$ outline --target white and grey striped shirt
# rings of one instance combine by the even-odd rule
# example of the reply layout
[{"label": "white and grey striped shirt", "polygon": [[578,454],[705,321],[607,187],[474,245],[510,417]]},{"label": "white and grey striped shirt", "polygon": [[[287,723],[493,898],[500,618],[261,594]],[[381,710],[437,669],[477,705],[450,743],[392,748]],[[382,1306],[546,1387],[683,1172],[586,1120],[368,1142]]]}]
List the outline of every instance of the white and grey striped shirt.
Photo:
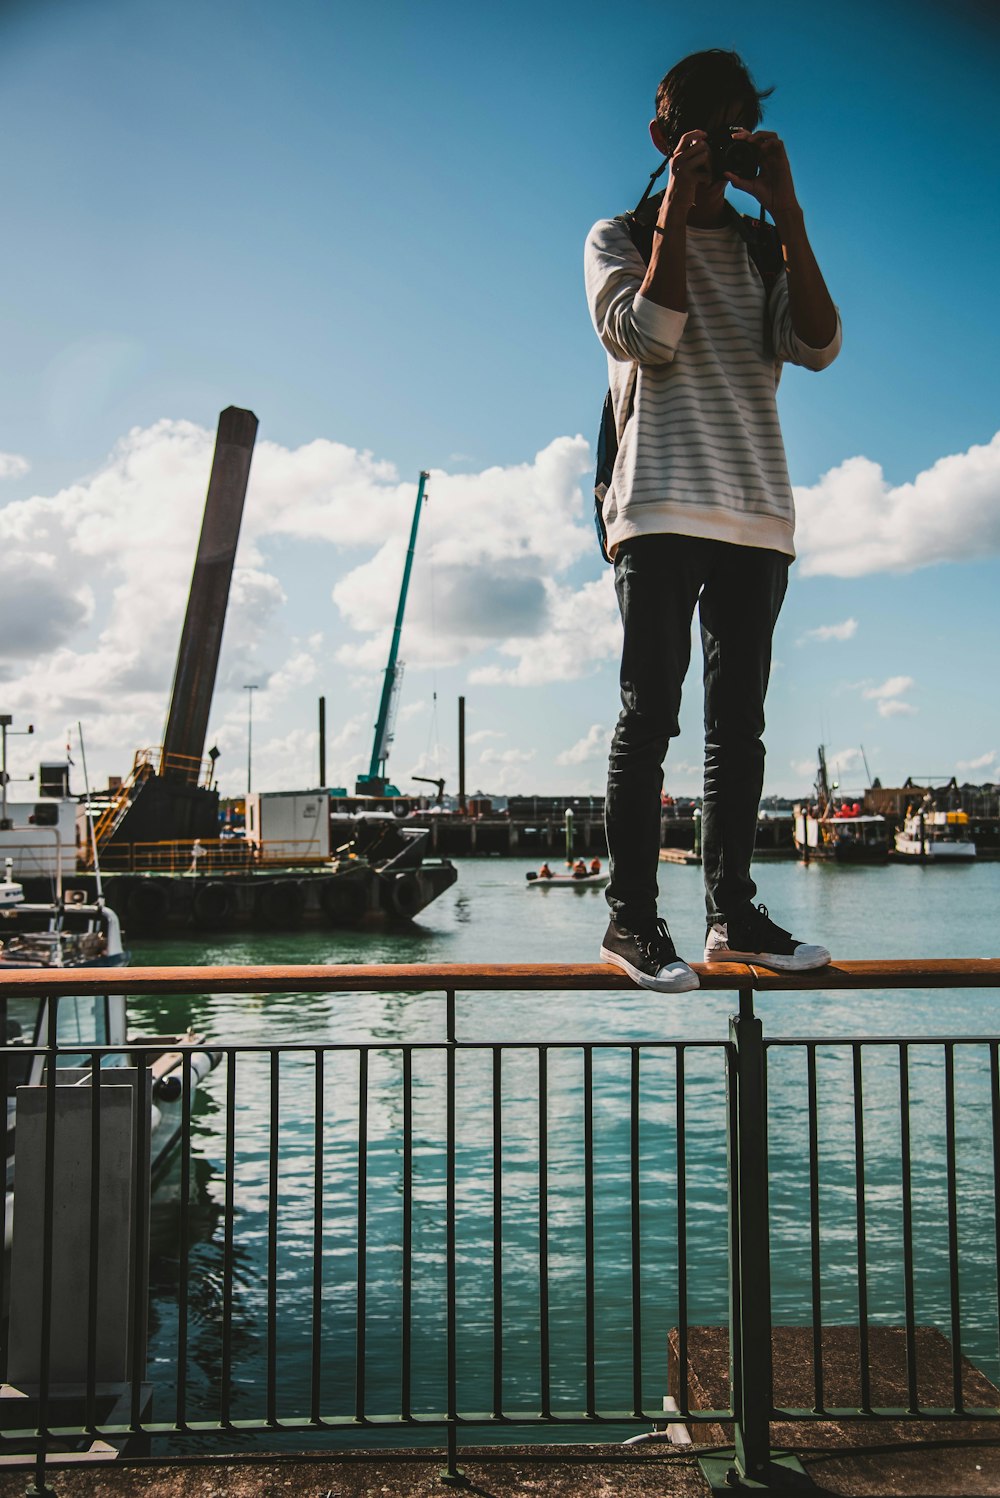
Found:
[{"label": "white and grey striped shirt", "polygon": [[[824,350],[803,345],[792,330],[786,276],[780,274],[771,292],[765,327],[763,283],[735,226],[687,230],[687,314],[660,306],[638,293],[647,268],[623,225],[606,219],[590,230],[585,251],[586,288],[592,319],[607,354],[619,445],[612,481],[602,505],[610,555],[621,541],[642,534],[672,532],[775,550],[794,556],[794,506],[776,404],[776,391],[783,361],[820,371],[832,362],[841,347],[841,327]],[[627,416],[635,381],[634,411]]]}]

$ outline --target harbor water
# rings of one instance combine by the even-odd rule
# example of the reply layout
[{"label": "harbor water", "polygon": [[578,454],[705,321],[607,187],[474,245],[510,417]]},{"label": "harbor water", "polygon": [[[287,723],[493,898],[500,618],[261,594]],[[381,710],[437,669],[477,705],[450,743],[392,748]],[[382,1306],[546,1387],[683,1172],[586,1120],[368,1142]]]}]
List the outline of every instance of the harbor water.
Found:
[{"label": "harbor water", "polygon": [[[155,1033],[189,1022],[220,1044],[374,1045],[364,1083],[356,1048],[326,1053],[321,1106],[317,1104],[315,1051],[283,1055],[276,1103],[268,1056],[249,1051],[215,1072],[195,1097],[188,1247],[186,1393],[193,1419],[218,1417],[224,1301],[226,1092],[233,1081],[237,1159],[233,1222],[232,1419],[262,1417],[267,1357],[271,1116],[278,1117],[275,1347],[277,1418],[308,1415],[318,1376],[321,1413],[348,1417],[355,1411],[359,1268],[365,1273],[365,1408],[370,1415],[398,1413],[401,1370],[401,1042],[434,1042],[412,1054],[413,1204],[412,1409],[445,1410],[444,1002],[434,995],[143,996],[131,1001],[132,1029]],[[458,994],[457,1038],[476,1044],[456,1057],[458,1361],[463,1410],[493,1409],[495,1258],[492,1088],[502,1092],[502,1397],[505,1410],[541,1408],[539,1344],[540,1158],[544,1139],[548,1319],[552,1408],[585,1409],[584,1060],[577,1041],[607,1045],[593,1052],[596,1407],[631,1409],[630,1089],[638,1077],[643,1408],[658,1409],[666,1392],[666,1337],[678,1314],[677,1054],[662,1041],[707,1042],[683,1052],[689,1323],[728,1322],[724,1041],[735,994],[705,992],[671,998],[636,992]],[[985,1043],[954,1051],[961,1348],[994,1380],[1000,1379],[1000,1314],[989,1039],[999,1035],[1000,995],[989,990],[759,995],[765,1037],[825,1037],[817,1055],[822,1304],[825,1322],[858,1321],[857,1118],[848,1037],[978,1037]],[[513,859],[461,860],[458,881],[408,930],[254,935],[130,942],[135,965],[440,962],[594,961],[607,918],[603,890],[526,889],[527,864]],[[773,861],[754,866],[759,892],[775,920],[844,959],[999,956],[1000,865],[852,867]],[[868,1314],[873,1325],[903,1323],[900,1073],[906,1065],[910,1104],[916,1322],[950,1333],[943,1047],[914,1044],[905,1063],[896,1045],[864,1047],[865,1230]],[[768,1056],[773,1308],[775,1321],[805,1326],[811,1316],[806,1048],[774,1047]],[[149,1373],[160,1418],[170,1418],[176,1400],[180,1261],[178,1174],[175,1166],[154,1199]],[[661,865],[661,904],[681,955],[699,960],[704,937],[703,892],[698,868]],[[359,1101],[365,1095],[367,1234],[363,1265],[358,1258]],[[267,1435],[268,1447],[357,1446],[357,1432]],[[323,1128],[321,1289],[316,1288],[314,1158],[318,1123]],[[364,1432],[363,1444],[441,1444],[441,1429]],[[522,1432],[492,1428],[468,1439],[525,1439]],[[539,1109],[539,1044],[545,1044],[545,1108]],[[193,1436],[172,1449],[212,1448],[219,1438]],[[615,1042],[644,1042],[638,1058]],[[513,1043],[495,1064],[491,1045]]]}]

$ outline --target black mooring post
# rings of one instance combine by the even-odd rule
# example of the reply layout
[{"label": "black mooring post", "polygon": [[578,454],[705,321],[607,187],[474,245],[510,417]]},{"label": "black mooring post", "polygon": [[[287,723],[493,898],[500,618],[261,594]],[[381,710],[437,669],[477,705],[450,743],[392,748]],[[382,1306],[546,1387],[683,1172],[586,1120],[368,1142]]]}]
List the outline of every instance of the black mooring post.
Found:
[{"label": "black mooring post", "polygon": [[459,777],[459,812],[463,815],[466,811],[465,764],[465,696],[460,696],[458,700]]},{"label": "black mooring post", "polygon": [[319,696],[319,785],[321,789],[326,787],[326,729],[325,696]]},{"label": "black mooring post", "polygon": [[221,648],[226,612],[258,421],[253,412],[230,406],[219,415],[217,438],[201,530],[176,665],[163,744],[161,772],[197,785]]}]

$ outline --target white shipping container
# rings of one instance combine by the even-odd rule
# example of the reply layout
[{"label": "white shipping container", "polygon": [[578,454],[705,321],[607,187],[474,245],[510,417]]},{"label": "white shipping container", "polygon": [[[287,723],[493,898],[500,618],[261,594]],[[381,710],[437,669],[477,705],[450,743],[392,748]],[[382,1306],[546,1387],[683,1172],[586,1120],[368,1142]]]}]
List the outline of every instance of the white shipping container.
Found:
[{"label": "white shipping container", "polygon": [[246,803],[246,839],[258,849],[257,859],[263,864],[290,864],[327,859],[330,854],[329,796],[323,791],[294,792],[252,793]]}]

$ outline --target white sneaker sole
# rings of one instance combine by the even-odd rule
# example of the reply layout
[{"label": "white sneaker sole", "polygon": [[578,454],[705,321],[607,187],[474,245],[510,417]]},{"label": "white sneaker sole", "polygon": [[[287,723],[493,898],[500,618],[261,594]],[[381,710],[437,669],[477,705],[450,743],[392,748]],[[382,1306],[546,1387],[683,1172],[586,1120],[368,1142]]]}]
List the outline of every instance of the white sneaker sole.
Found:
[{"label": "white sneaker sole", "polygon": [[704,957],[705,963],[721,963],[732,962],[767,967],[777,971],[800,972],[817,969],[830,964],[831,954],[827,949],[814,945],[802,944],[793,955],[735,951],[727,948],[709,950],[706,946]]},{"label": "white sneaker sole", "polygon": [[637,985],[652,991],[663,993],[681,993],[695,990],[701,987],[698,976],[687,964],[680,960],[661,970],[656,976],[652,976],[631,965],[625,958],[601,946],[600,955],[603,960],[616,966],[626,973]]}]

